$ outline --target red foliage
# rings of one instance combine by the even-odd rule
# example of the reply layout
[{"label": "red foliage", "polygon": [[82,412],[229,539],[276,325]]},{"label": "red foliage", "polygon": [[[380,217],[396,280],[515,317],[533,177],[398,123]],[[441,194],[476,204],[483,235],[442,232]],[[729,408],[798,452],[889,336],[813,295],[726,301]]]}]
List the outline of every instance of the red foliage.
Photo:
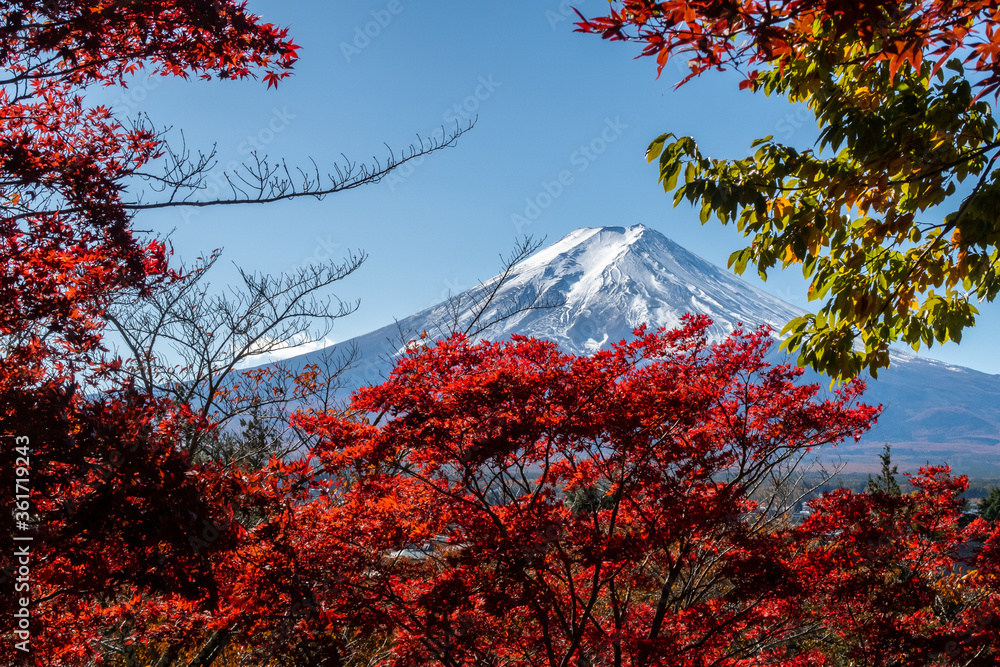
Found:
[{"label": "red foliage", "polygon": [[0,159],[5,177],[0,187],[0,335],[54,335],[75,350],[92,350],[99,342],[101,308],[117,289],[141,286],[168,274],[163,244],[141,242],[130,232],[131,214],[122,201],[128,179],[162,152],[162,138],[146,126],[123,123],[104,107],[88,107],[82,92],[88,84],[124,85],[126,76],[145,66],[163,75],[242,78],[263,70],[271,83],[289,74],[298,47],[286,38],[286,31],[260,22],[240,4],[202,0],[138,0],[126,3],[59,0],[44,3],[19,1],[4,3],[5,24],[0,27],[0,69],[4,72],[0,94]]},{"label": "red foliage", "polygon": [[[163,137],[142,124],[123,123],[106,108],[89,106],[83,93],[88,85],[125,85],[125,78],[142,67],[169,76],[238,79],[263,73],[271,84],[290,73],[297,47],[274,25],[262,23],[237,2],[201,0],[67,1],[27,2],[5,1],[0,34],[0,170],[0,342],[0,426],[4,488],[0,528],[6,536],[13,532],[15,437],[29,444],[31,504],[38,526],[32,548],[33,632],[52,619],[50,609],[68,609],[103,595],[112,600],[125,584],[139,590],[170,591],[199,599],[213,596],[207,552],[194,549],[189,539],[205,520],[216,520],[230,511],[216,475],[195,468],[177,445],[179,429],[186,428],[191,417],[114,379],[120,362],[102,359],[103,312],[112,297],[126,289],[144,294],[161,282],[181,278],[167,266],[168,248],[132,232],[132,211],[124,199],[130,180],[163,151]],[[5,595],[0,629],[10,638],[12,595]],[[46,653],[40,646],[31,658],[44,665],[61,652]],[[5,547],[3,580],[10,581],[11,552]],[[21,662],[26,657],[7,643],[3,653]],[[78,644],[73,650],[86,654],[94,648]],[[212,549],[225,548],[227,540],[214,540]],[[97,380],[111,391],[97,393]]]},{"label": "red foliage", "polygon": [[1000,16],[994,2],[970,1],[881,2],[850,0],[788,0],[781,2],[718,0],[672,0],[666,3],[649,0],[615,0],[608,15],[587,19],[581,15],[578,31],[600,34],[604,39],[644,41],[642,56],[656,56],[659,72],[671,57],[687,57],[691,73],[682,83],[710,68],[750,68],[741,87],[752,86],[756,76],[755,66],[764,65],[780,69],[807,55],[817,44],[848,35],[861,49],[863,62],[887,61],[892,77],[904,62],[918,69],[925,55],[936,59],[938,68],[958,50],[981,76],[977,82],[982,94],[1000,89],[1000,32],[995,29]]},{"label": "red foliage", "polygon": [[[705,342],[706,318],[689,318],[682,329],[645,335],[588,358],[562,354],[553,343],[515,337],[511,342],[470,344],[459,336],[402,360],[384,385],[358,391],[352,405],[359,415],[378,415],[385,423],[339,415],[302,415],[296,424],[325,436],[313,453],[346,484],[338,512],[355,516],[348,544],[362,539],[371,550],[427,550],[426,558],[384,557],[367,565],[366,607],[396,631],[392,664],[623,664],[700,664],[760,658],[758,647],[777,646],[798,628],[800,582],[792,563],[794,537],[781,531],[763,531],[750,519],[758,507],[749,493],[783,463],[812,447],[861,434],[878,410],[851,404],[863,385],[852,385],[833,400],[815,402],[816,386],[796,386],[799,369],[768,366],[763,357],[770,344],[769,332],[737,333],[715,346]],[[697,586],[692,579],[699,571],[706,579]]]},{"label": "red foliage", "polygon": [[[347,412],[298,414],[294,424],[321,437],[305,459],[222,476],[209,467],[196,470],[205,511],[187,523],[188,549],[163,552],[165,569],[173,562],[203,571],[212,584],[195,596],[132,581],[98,601],[75,594],[42,606],[47,630],[39,640],[52,664],[80,664],[94,654],[87,645],[109,631],[159,653],[174,646],[190,654],[217,639],[262,665],[277,656],[302,664],[469,665],[779,665],[790,667],[834,664],[844,658],[868,663],[993,665],[998,653],[995,630],[1000,533],[979,522],[958,530],[959,494],[966,484],[943,468],[928,468],[912,480],[918,491],[910,495],[832,493],[812,502],[813,515],[798,528],[766,510],[772,496],[761,491],[811,447],[861,435],[879,411],[855,402],[863,386],[855,383],[828,400],[817,400],[817,386],[795,384],[801,370],[765,363],[769,332],[738,332],[716,345],[705,342],[707,319],[691,317],[677,330],[639,336],[588,358],[562,354],[553,343],[517,337],[507,342],[473,344],[459,336],[407,354],[383,385],[357,391]],[[151,470],[137,470],[128,458],[113,474],[138,497]],[[112,578],[130,564],[126,550],[84,568]],[[43,570],[52,581],[73,565],[67,555]],[[973,538],[984,546],[971,556],[959,552]],[[121,531],[149,532],[138,516]],[[176,496],[173,501],[192,508],[195,499]],[[149,504],[140,515],[154,517],[158,508]]]},{"label": "red foliage", "polygon": [[[408,355],[383,385],[358,391],[351,414],[301,415],[296,424],[324,436],[313,453],[340,482],[328,497],[322,533],[308,535],[312,568],[325,560],[338,573],[336,595],[316,579],[315,591],[336,620],[313,645],[330,647],[351,629],[392,640],[386,665],[828,665],[847,658],[867,664],[987,664],[996,659],[996,532],[975,523],[964,533],[956,527],[965,478],[952,478],[947,468],[927,468],[911,480],[919,491],[906,497],[838,492],[814,501],[812,518],[797,528],[766,514],[761,488],[810,447],[862,434],[879,411],[853,402],[864,386],[852,385],[830,400],[816,401],[816,387],[796,385],[800,370],[765,363],[769,332],[737,333],[717,345],[705,344],[705,318],[689,318],[680,330],[644,335],[588,358],[561,354],[553,343],[515,337],[511,342],[470,344],[460,336]],[[987,545],[972,556],[959,553],[976,536]]]}]

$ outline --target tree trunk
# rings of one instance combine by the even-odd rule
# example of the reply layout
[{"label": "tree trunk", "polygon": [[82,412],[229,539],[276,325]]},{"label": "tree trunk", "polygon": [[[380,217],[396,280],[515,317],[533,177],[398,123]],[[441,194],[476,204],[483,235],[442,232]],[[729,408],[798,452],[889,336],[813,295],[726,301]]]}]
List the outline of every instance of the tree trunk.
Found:
[{"label": "tree trunk", "polygon": [[213,633],[202,647],[200,651],[195,655],[187,665],[187,667],[210,667],[220,652],[224,649],[230,638],[230,633],[228,629],[219,629]]}]

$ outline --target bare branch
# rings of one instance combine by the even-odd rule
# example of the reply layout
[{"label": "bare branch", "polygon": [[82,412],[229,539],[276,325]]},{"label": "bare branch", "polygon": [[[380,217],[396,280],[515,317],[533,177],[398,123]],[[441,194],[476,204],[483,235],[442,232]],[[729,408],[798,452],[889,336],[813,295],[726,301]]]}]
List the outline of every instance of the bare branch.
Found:
[{"label": "bare branch", "polygon": [[[151,394],[168,397],[190,407],[220,430],[239,420],[244,431],[251,423],[258,432],[257,442],[239,456],[224,457],[230,462],[243,456],[257,461],[265,450],[283,457],[298,447],[301,435],[288,431],[289,408],[316,399],[323,410],[333,406],[338,376],[357,362],[357,350],[323,354],[317,364],[297,371],[282,361],[263,369],[242,369],[262,355],[282,352],[324,340],[334,321],[353,312],[357,305],[323,293],[330,285],[352,274],[364,262],[365,253],[349,253],[343,262],[303,267],[291,273],[269,276],[238,269],[242,284],[217,293],[206,280],[207,272],[219,258],[216,251],[189,268],[181,268],[189,276],[145,298],[135,293],[121,295],[107,310],[105,317],[127,352],[121,369]],[[232,441],[213,442],[209,435],[197,435],[186,443],[193,454],[206,447],[231,448]]]}]

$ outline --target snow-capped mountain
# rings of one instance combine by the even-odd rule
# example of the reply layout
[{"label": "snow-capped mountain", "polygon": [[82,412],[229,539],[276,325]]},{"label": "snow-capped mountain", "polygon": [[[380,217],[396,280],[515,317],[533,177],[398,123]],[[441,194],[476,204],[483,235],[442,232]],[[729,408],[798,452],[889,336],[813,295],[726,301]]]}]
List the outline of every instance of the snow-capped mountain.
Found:
[{"label": "snow-capped mountain", "polygon": [[[578,229],[519,263],[496,294],[480,322],[514,306],[535,301],[559,306],[522,311],[484,332],[484,336],[494,340],[517,334],[555,340],[565,351],[584,355],[631,336],[633,329],[644,323],[652,327],[675,327],[684,313],[703,313],[713,318],[712,338],[720,338],[741,323],[749,327],[768,323],[777,331],[803,311],[748,284],[723,269],[700,258],[651,228],[637,226]],[[869,384],[866,402],[883,404],[884,411],[877,427],[859,443],[845,444],[832,451],[849,461],[849,470],[874,469],[882,443],[891,442],[900,470],[914,470],[925,462],[950,464],[957,470],[983,476],[1000,474],[1000,377],[894,351],[890,368]],[[445,303],[423,310],[394,324],[340,344],[357,347],[363,361],[346,380],[347,387],[378,381],[390,366],[389,358],[401,352],[407,340],[426,331],[433,339],[469,325],[474,315],[474,304],[495,285],[496,278]],[[316,352],[294,358],[293,362],[310,363]],[[828,382],[809,373],[810,381]]]},{"label": "snow-capped mountain", "polygon": [[488,334],[495,339],[515,333],[554,340],[570,353],[587,354],[629,336],[638,325],[674,327],[685,312],[705,313],[714,320],[713,335],[722,337],[740,322],[753,326],[766,323],[779,328],[802,311],[749,285],[695,255],[652,229],[639,225],[630,227],[585,228],[573,232],[522,262],[496,299],[498,305],[539,296],[539,302],[562,303],[559,307],[528,311],[503,322]]}]

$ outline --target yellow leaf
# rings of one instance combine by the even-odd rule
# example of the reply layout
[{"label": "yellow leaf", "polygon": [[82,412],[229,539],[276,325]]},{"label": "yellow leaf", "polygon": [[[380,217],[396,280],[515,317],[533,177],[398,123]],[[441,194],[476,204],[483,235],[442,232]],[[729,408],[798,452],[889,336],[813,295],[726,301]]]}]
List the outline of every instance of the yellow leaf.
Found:
[{"label": "yellow leaf", "polygon": [[779,197],[772,202],[772,211],[776,213],[778,218],[784,218],[787,214],[791,212],[792,206],[790,201],[784,197]]}]

